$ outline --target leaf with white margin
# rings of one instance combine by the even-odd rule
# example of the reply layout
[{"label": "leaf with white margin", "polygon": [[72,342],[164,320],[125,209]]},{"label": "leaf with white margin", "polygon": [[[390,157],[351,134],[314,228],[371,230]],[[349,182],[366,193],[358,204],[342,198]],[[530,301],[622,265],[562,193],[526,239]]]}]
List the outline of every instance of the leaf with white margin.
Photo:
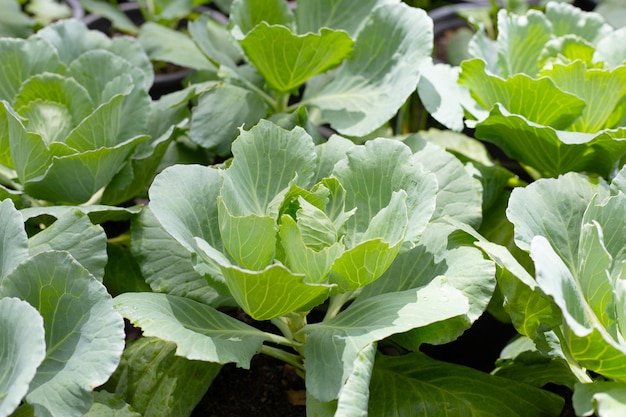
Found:
[{"label": "leaf with white margin", "polygon": [[583,367],[598,373],[608,378],[614,378],[620,380],[626,379],[626,369],[623,365],[626,358],[626,346],[619,344],[601,323],[585,299],[585,295],[581,287],[584,283],[577,280],[565,264],[543,236],[536,236],[531,243],[531,255],[535,263],[536,269],[537,282],[545,293],[553,297],[555,302],[560,308],[563,314],[562,343],[566,344],[571,357]]},{"label": "leaf with white margin", "polygon": [[124,293],[114,298],[114,306],[121,314],[143,330],[143,334],[176,343],[176,355],[192,360],[199,360],[224,364],[234,362],[240,367],[248,369],[253,356],[260,352],[263,342],[272,340],[272,336],[231,317],[207,305],[182,297],[165,294],[149,293]]},{"label": "leaf with white margin", "polygon": [[583,217],[589,203],[597,192],[600,200],[609,193],[605,183],[595,184],[590,181],[588,177],[575,173],[568,173],[556,179],[543,179],[536,181],[527,187],[514,189],[509,200],[509,205],[506,212],[508,219],[515,225],[515,243],[523,250],[529,251],[531,242],[535,236],[544,236],[571,270],[576,270],[578,265],[578,244],[581,231]]},{"label": "leaf with white margin", "polygon": [[45,357],[46,347],[44,325],[41,315],[27,302],[14,298],[0,298],[0,370],[0,416],[9,416],[20,404],[23,398],[27,394],[29,385],[36,373],[37,369]]},{"label": "leaf with white margin", "polygon": [[26,401],[34,407],[36,416],[82,416],[90,407],[93,400],[91,390],[107,381],[117,366],[124,347],[124,324],[121,316],[113,309],[112,300],[105,287],[67,253],[49,251],[33,256],[14,269],[5,278],[0,286],[0,297],[17,297],[28,302],[39,311],[44,320],[46,347],[46,356],[30,385]]},{"label": "leaf with white margin", "polygon": [[350,247],[361,241],[373,218],[390,203],[394,192],[405,190],[407,197],[406,203],[408,219],[408,228],[404,240],[411,244],[417,240],[429,221],[436,207],[437,183],[435,174],[426,171],[412,153],[410,148],[401,142],[389,139],[377,139],[366,142],[363,146],[354,147],[348,150],[344,159],[335,165],[332,175],[337,178],[346,191],[346,210],[357,208],[356,212],[346,223],[346,245]]},{"label": "leaf with white margin", "polygon": [[50,226],[30,238],[28,243],[30,254],[34,255],[43,252],[52,250],[69,252],[73,258],[89,271],[98,281],[102,282],[104,275],[104,270],[107,263],[107,237],[102,227],[92,224],[88,216],[77,209],[70,209],[64,213]]},{"label": "leaf with white margin", "polygon": [[421,65],[431,60],[432,44],[433,40],[432,21],[423,10],[410,7],[402,2],[398,4],[385,4],[373,10],[359,34],[352,54],[339,68],[330,82],[322,86],[310,85],[305,92],[302,102],[319,108],[322,113],[322,118],[330,122],[331,126],[342,134],[354,136],[364,136],[382,125],[392,117],[416,88],[420,77]]},{"label": "leaf with white margin", "polygon": [[329,28],[343,30],[347,32],[354,38],[363,26],[372,10],[379,6],[386,4],[395,4],[400,2],[400,0],[361,0],[357,2],[350,0],[300,0],[297,5],[296,10],[296,24],[298,33],[302,34],[310,32],[316,33],[323,28]]},{"label": "leaf with white margin", "polygon": [[28,240],[24,226],[24,220],[20,214],[16,209],[11,199],[0,201],[0,218],[2,221],[0,224],[0,284],[2,281],[3,277],[23,261],[27,259],[29,255],[28,248]]},{"label": "leaf with white margin", "polygon": [[371,380],[369,417],[380,417],[392,415],[404,417],[419,415],[438,416],[462,415],[472,417],[496,416],[527,417],[557,417],[563,407],[563,399],[558,395],[515,381],[487,374],[467,367],[434,360],[420,353],[399,356],[377,356]]},{"label": "leaf with white margin", "polygon": [[620,382],[599,381],[594,383],[576,384],[572,398],[574,409],[577,415],[582,416],[590,416],[595,412],[598,417],[611,417],[626,414],[626,383]]},{"label": "leaf with white margin", "polygon": [[442,279],[435,279],[424,287],[379,295],[368,299],[357,305],[351,306],[332,319],[307,326],[300,331],[308,336],[304,350],[307,377],[306,381],[307,391],[323,403],[338,398],[341,388],[352,373],[354,362],[361,350],[369,344],[383,339],[389,336],[467,313],[469,306],[465,296]]},{"label": "leaf with white margin", "polygon": [[579,36],[593,44],[613,32],[613,29],[599,14],[586,12],[572,5],[563,3],[554,2],[546,6],[545,16],[552,25],[552,33],[556,36],[564,36],[570,34],[574,34]]}]

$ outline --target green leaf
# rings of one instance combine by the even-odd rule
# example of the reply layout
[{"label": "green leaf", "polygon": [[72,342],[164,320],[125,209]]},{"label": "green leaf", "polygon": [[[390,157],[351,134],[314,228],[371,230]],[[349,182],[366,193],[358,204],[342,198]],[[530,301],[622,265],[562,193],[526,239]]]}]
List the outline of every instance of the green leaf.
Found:
[{"label": "green leaf", "polygon": [[218,155],[230,155],[232,143],[239,134],[241,127],[251,127],[257,124],[259,120],[267,115],[266,104],[258,94],[250,90],[229,84],[219,84],[199,96],[198,103],[193,109],[190,128],[190,139],[206,149],[215,149]]},{"label": "green leaf", "polygon": [[282,25],[287,27],[291,27],[294,17],[287,4],[284,0],[268,0],[261,2],[253,0],[233,0],[230,10],[230,21],[233,28],[234,35],[237,39],[241,39],[259,24],[264,22],[270,25]]},{"label": "green leaf", "polygon": [[407,195],[408,228],[404,241],[416,242],[435,210],[437,184],[434,174],[426,172],[407,146],[398,141],[386,139],[369,140],[364,146],[355,147],[347,151],[346,157],[336,164],[332,175],[337,178],[346,191],[346,210],[357,208],[356,213],[346,222],[346,245],[350,247],[361,241],[373,218],[390,203],[394,192],[404,190]]},{"label": "green leaf", "polygon": [[583,100],[570,93],[560,90],[550,78],[543,78],[535,79],[523,74],[517,74],[505,79],[486,73],[485,62],[480,59],[474,59],[461,63],[462,70],[459,76],[459,83],[466,86],[470,89],[472,96],[484,109],[492,111],[486,121],[488,122],[493,117],[493,108],[498,104],[505,108],[507,112],[516,115],[522,115],[525,119],[540,125],[550,126],[556,129],[564,129],[571,125],[581,114],[586,104]]},{"label": "green leaf", "polygon": [[132,21],[116,4],[112,4],[96,0],[80,0],[81,5],[85,8],[85,10],[103,17],[112,22],[113,27],[123,32],[131,34],[136,34],[138,30],[137,26]]},{"label": "green leaf", "polygon": [[346,32],[323,28],[316,34],[297,35],[287,28],[279,25],[272,26],[262,21],[240,41],[248,59],[254,64],[267,81],[270,87],[280,92],[290,92],[297,88],[313,76],[324,72],[337,65],[352,52],[353,42]]},{"label": "green leaf", "polygon": [[217,66],[222,65],[236,70],[237,63],[243,59],[243,55],[241,49],[237,43],[233,41],[233,37],[222,24],[214,21],[209,13],[204,12],[199,18],[188,24],[188,29],[191,36],[197,46],[204,54],[208,58]]},{"label": "green leaf", "polygon": [[576,270],[579,263],[578,256],[578,245],[584,213],[593,196],[598,193],[600,198],[607,194],[605,187],[594,184],[585,176],[574,173],[570,173],[555,179],[541,179],[524,188],[514,189],[511,195],[507,212],[507,217],[515,226],[515,242],[522,249],[528,251],[532,240],[536,236],[544,236],[571,270]]},{"label": "green leaf", "polygon": [[118,396],[105,391],[98,391],[93,393],[94,397],[94,401],[90,409],[85,413],[84,417],[141,417],[141,415],[135,411],[124,401]]},{"label": "green leaf", "polygon": [[95,204],[84,206],[56,206],[34,207],[25,208],[20,211],[24,220],[35,219],[42,217],[51,216],[57,219],[69,212],[77,210],[88,215],[92,223],[99,224],[109,221],[122,221],[129,220],[131,216],[140,212],[141,206],[121,207],[108,206]]},{"label": "green leaf", "polygon": [[173,237],[165,231],[148,206],[138,217],[133,218],[131,225],[131,246],[133,255],[138,262],[143,275],[153,291],[184,297],[216,307],[226,303],[232,299],[223,281],[220,286],[212,285],[198,272],[194,268],[190,251],[184,247]]},{"label": "green leaf", "polygon": [[580,383],[576,385],[572,399],[574,408],[577,415],[592,415],[595,411],[598,417],[608,417],[621,414],[626,412],[626,384],[617,382],[600,382],[588,383],[584,384]]},{"label": "green leaf", "polygon": [[497,19],[498,25],[498,37],[497,41],[498,63],[502,76],[506,78],[518,74],[525,74],[529,76],[536,76],[540,69],[538,64],[543,46],[551,39],[552,28],[544,14],[536,10],[530,10],[526,13],[521,15],[508,12],[502,8],[498,13]]},{"label": "green leaf", "polygon": [[216,66],[204,56],[202,52],[189,36],[177,30],[152,22],[146,22],[140,26],[138,39],[148,55],[152,60],[172,63],[182,67],[198,70],[207,70],[213,72],[217,71]]},{"label": "green leaf", "polygon": [[432,22],[425,12],[400,3],[383,5],[374,9],[359,34],[352,54],[339,68],[329,83],[319,86],[311,84],[304,94],[304,103],[319,107],[325,120],[329,121],[333,128],[345,135],[363,136],[373,131],[391,118],[397,110],[416,89],[420,76],[420,66],[431,59],[432,45]]},{"label": "green leaf", "polygon": [[328,296],[332,285],[308,283],[303,274],[295,274],[280,264],[273,264],[260,271],[252,271],[239,268],[226,266],[221,269],[233,297],[237,303],[241,307],[253,318],[258,321],[267,320],[296,311],[307,311],[324,301]]},{"label": "green leaf", "polygon": [[367,417],[367,413],[369,398],[369,386],[375,359],[377,346],[375,343],[366,346],[359,353],[352,368],[352,373],[348,377],[345,384],[340,391],[337,406],[335,417]]},{"label": "green leaf", "polygon": [[243,368],[249,368],[251,358],[260,351],[263,342],[271,339],[270,335],[243,323],[207,305],[185,298],[166,294],[146,293],[124,293],[114,299],[115,308],[125,317],[142,329],[145,336],[156,337],[162,340],[177,343],[176,355],[192,360],[198,360],[223,364],[233,362]]},{"label": "green leaf", "polygon": [[2,221],[0,229],[0,283],[2,282],[1,277],[3,277],[23,261],[27,259],[29,255],[28,250],[28,241],[26,233],[24,229],[24,221],[10,199],[0,201],[0,217]]},{"label": "green leaf", "polygon": [[35,37],[32,37],[27,40],[8,38],[4,38],[0,40],[0,58],[4,64],[0,70],[0,99],[11,101],[19,89],[23,82],[33,75],[45,72],[59,73],[63,71],[63,66],[56,52],[44,41]]},{"label": "green leaf", "polygon": [[143,276],[136,260],[127,246],[129,242],[117,243],[108,242],[106,246],[106,253],[108,260],[104,273],[103,282],[110,294],[114,296],[124,292],[142,292],[151,291],[151,287],[146,282]]},{"label": "green leaf", "polygon": [[561,90],[575,95],[585,101],[586,105],[580,117],[566,129],[572,131],[593,133],[603,129],[615,127],[621,119],[625,110],[622,102],[626,94],[626,87],[623,82],[626,77],[626,66],[617,67],[613,70],[588,69],[582,61],[575,61],[568,65],[554,64],[551,69],[542,71],[541,75],[549,77]]},{"label": "green leaf", "polygon": [[224,204],[235,217],[251,214],[263,215],[270,214],[272,201],[293,182],[304,188],[311,184],[316,162],[316,156],[311,138],[302,128],[297,127],[290,131],[285,130],[268,121],[262,120],[248,131],[242,131],[232,148],[233,162],[223,174],[224,182],[221,192]]},{"label": "green leaf", "polygon": [[545,15],[552,26],[552,31],[555,36],[562,36],[570,34],[574,34],[579,36],[591,43],[596,42],[614,30],[603,20],[601,16],[595,13],[587,13],[579,8],[564,3],[554,2],[553,4],[547,5]]},{"label": "green leaf", "polygon": [[388,416],[392,412],[399,416],[406,417],[418,414],[437,416],[455,415],[480,416],[503,415],[518,417],[557,417],[563,407],[563,399],[556,395],[515,381],[486,374],[470,368],[433,360],[420,353],[414,353],[396,357],[379,355],[376,359],[370,387],[370,400],[369,417]]},{"label": "green leaf", "polygon": [[511,114],[498,103],[492,110],[488,118],[476,126],[476,137],[495,144],[500,148],[511,158],[530,166],[543,176],[549,177],[570,172],[593,172],[608,177],[622,154],[626,149],[626,129],[599,132],[592,134],[560,131],[552,128],[535,124],[521,116]]},{"label": "green leaf", "polygon": [[586,283],[581,280],[577,280],[544,237],[536,236],[531,243],[531,254],[536,266],[537,281],[541,287],[547,294],[552,296],[562,312],[564,320],[563,336],[571,357],[583,367],[594,371],[609,378],[614,378],[620,380],[626,379],[626,374],[622,365],[626,357],[626,348],[618,343],[599,320],[585,300],[585,293],[582,288]]},{"label": "green leaf", "polygon": [[45,357],[46,344],[43,319],[34,308],[24,301],[14,298],[0,298],[0,366],[3,371],[0,375],[0,415],[5,416],[10,415],[17,408],[28,391],[29,385],[34,377],[37,369]]},{"label": "green leaf", "polygon": [[92,401],[91,391],[106,381],[116,368],[124,346],[124,326],[122,318],[112,309],[112,301],[105,288],[85,269],[66,253],[49,251],[33,256],[14,269],[0,284],[0,295],[4,297],[17,297],[28,302],[39,311],[44,320],[46,344],[46,357],[30,385],[26,401],[35,408],[36,415],[48,415],[81,416],[88,410]]},{"label": "green leaf", "polygon": [[103,280],[105,266],[108,259],[106,250],[107,238],[103,229],[99,226],[93,225],[87,215],[76,209],[69,209],[63,214],[50,226],[29,239],[29,249],[31,256],[43,252],[54,250],[67,252],[86,269],[99,281]]},{"label": "green leaf", "polygon": [[122,357],[119,367],[105,386],[120,395],[129,404],[144,417],[184,417],[189,415],[205,393],[211,383],[222,367],[219,363],[192,361],[179,356],[175,356],[176,344],[155,338],[140,338],[127,346]]},{"label": "green leaf", "polygon": [[399,3],[399,0],[363,0],[356,2],[349,0],[302,0],[297,4],[296,11],[296,23],[297,29],[299,34],[312,33],[317,33],[323,28],[329,28],[337,30],[344,30],[349,33],[352,37],[355,37],[366,21],[372,11],[377,7],[386,4],[394,4]]},{"label": "green leaf", "polygon": [[276,235],[277,231],[276,220],[270,216],[261,216],[254,214],[243,216],[233,216],[224,204],[222,198],[218,196],[218,220],[221,238],[225,248],[237,264],[244,268],[257,271],[263,269],[270,264],[274,257],[276,248]]},{"label": "green leaf", "polygon": [[326,402],[338,398],[339,392],[351,373],[358,354],[367,345],[389,336],[467,313],[468,303],[464,295],[441,279],[435,279],[424,287],[380,295],[367,299],[362,302],[349,307],[332,319],[306,326],[301,332],[308,334],[304,352],[307,374],[306,383],[308,392],[319,400]]},{"label": "green leaf", "polygon": [[33,28],[35,23],[31,17],[22,10],[19,3],[12,0],[0,0],[0,6],[4,12],[0,18],[0,37],[25,38],[32,34]]}]

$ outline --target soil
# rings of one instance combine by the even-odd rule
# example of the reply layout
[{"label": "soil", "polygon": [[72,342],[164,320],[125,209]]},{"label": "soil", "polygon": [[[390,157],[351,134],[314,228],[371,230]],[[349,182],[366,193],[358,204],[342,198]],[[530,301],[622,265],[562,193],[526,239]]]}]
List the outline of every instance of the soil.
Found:
[{"label": "soil", "polygon": [[303,379],[295,373],[294,368],[276,359],[263,355],[256,355],[253,359],[249,370],[238,368],[232,364],[225,365],[211,385],[207,393],[193,411],[190,417],[282,417],[286,416],[295,417],[306,417],[306,409],[304,402],[305,388]]}]

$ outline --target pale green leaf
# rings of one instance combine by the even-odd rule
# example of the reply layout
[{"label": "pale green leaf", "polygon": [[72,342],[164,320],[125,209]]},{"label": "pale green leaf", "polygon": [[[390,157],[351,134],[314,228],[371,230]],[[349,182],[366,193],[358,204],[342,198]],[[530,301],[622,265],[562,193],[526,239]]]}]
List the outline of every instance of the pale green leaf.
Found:
[{"label": "pale green leaf", "polygon": [[329,295],[332,285],[324,284],[308,283],[303,274],[295,274],[280,264],[273,264],[261,271],[251,271],[232,266],[222,266],[222,272],[233,297],[237,303],[241,307],[255,320],[267,320],[296,311],[306,311],[322,303]]},{"label": "pale green leaf", "polygon": [[20,4],[13,0],[2,0],[0,3],[0,7],[2,7],[3,13],[0,19],[0,37],[25,38],[32,34],[34,24],[35,24],[34,20],[26,13],[22,10]]},{"label": "pale green leaf", "polygon": [[261,22],[240,41],[247,57],[256,67],[266,80],[270,87],[280,92],[290,92],[303,84],[311,77],[324,72],[337,65],[352,52],[353,42],[346,32],[322,28],[319,33],[310,33],[303,35],[297,35],[287,28],[280,25],[271,26],[265,22]]},{"label": "pale green leaf", "polygon": [[594,63],[594,56],[595,48],[583,39],[575,35],[569,35],[557,38],[546,43],[542,52],[541,60],[543,69],[549,69],[554,63],[568,63],[579,60],[590,68],[602,66]]},{"label": "pale green leaf", "polygon": [[320,181],[325,178],[331,176],[335,164],[345,158],[346,152],[357,145],[351,141],[338,135],[332,135],[327,141],[316,146],[316,151],[318,158],[318,162],[315,177],[315,181]]},{"label": "pale green leaf", "polygon": [[584,384],[580,383],[576,385],[572,399],[574,408],[577,415],[586,416],[590,416],[595,412],[598,417],[610,417],[620,415],[626,412],[626,384],[618,382],[599,381],[597,382]]},{"label": "pale green leaf", "polygon": [[3,63],[0,73],[0,99],[11,101],[19,89],[23,82],[33,75],[45,72],[59,73],[63,71],[63,66],[56,52],[44,41],[35,37],[32,37],[27,40],[11,38],[2,38],[0,41],[0,59]]},{"label": "pale green leaf", "polygon": [[113,310],[112,301],[105,288],[85,269],[66,253],[50,251],[35,255],[15,268],[1,283],[0,292],[1,296],[18,297],[28,302],[39,311],[44,320],[46,347],[46,356],[30,386],[26,401],[33,406],[37,416],[81,416],[90,408],[92,400],[91,391],[106,381],[116,368],[124,346],[124,325],[121,316]]},{"label": "pale green leaf", "polygon": [[121,360],[120,365],[105,387],[118,394],[135,410],[141,413],[142,417],[185,417],[189,415],[205,393],[211,383],[220,370],[222,365],[210,362],[192,361],[179,356],[175,356],[176,344],[155,338],[147,338],[143,337],[127,345]]},{"label": "pale green leaf", "polygon": [[367,417],[367,413],[369,400],[369,387],[377,348],[377,344],[373,343],[363,348],[358,354],[352,367],[352,373],[348,377],[345,384],[340,391],[337,406],[337,410],[333,417]]},{"label": "pale green leaf", "polygon": [[0,416],[9,416],[17,408],[28,391],[29,385],[36,373],[37,369],[45,357],[46,344],[43,319],[37,311],[26,302],[15,298],[0,298],[0,370]]},{"label": "pale green leaf", "polygon": [[599,62],[603,62],[605,67],[613,69],[622,65],[626,62],[626,28],[621,28],[603,37],[596,45],[594,57],[594,61]]},{"label": "pale green leaf", "polygon": [[128,16],[115,4],[110,3],[97,0],[80,0],[81,5],[89,12],[100,16],[110,21],[113,27],[125,33],[133,34],[137,34],[138,28]]},{"label": "pale green leaf", "polygon": [[417,415],[442,416],[460,415],[473,417],[492,416],[531,417],[557,417],[563,407],[563,399],[555,394],[515,381],[486,374],[470,368],[433,360],[420,353],[399,356],[377,356],[370,386],[370,398],[369,417],[383,417],[391,414],[400,417],[408,417]]},{"label": "pale green leaf", "polygon": [[261,2],[253,0],[234,0],[231,5],[230,12],[230,21],[236,38],[241,39],[259,24],[264,22],[270,25],[282,25],[286,27],[291,27],[293,23],[294,18],[293,14],[284,0],[266,0]]},{"label": "pale green leaf", "polygon": [[599,40],[614,31],[610,25],[598,14],[585,12],[579,8],[562,2],[553,2],[546,6],[545,16],[552,25],[552,33],[556,36],[562,36],[570,34],[574,34],[579,36],[591,43],[595,43]]},{"label": "pale green leaf", "polygon": [[316,156],[311,138],[302,128],[297,127],[290,131],[285,130],[268,121],[262,120],[248,131],[243,131],[233,144],[232,151],[234,158],[229,168],[223,172],[224,182],[220,193],[225,205],[234,216],[256,214],[261,216],[269,214],[270,203],[294,181],[296,185],[306,188],[311,185],[316,164]]},{"label": "pale green leaf", "polygon": [[414,91],[420,78],[420,66],[429,61],[432,50],[432,22],[424,11],[401,4],[384,4],[374,9],[359,34],[352,54],[339,68],[330,82],[320,87],[311,85],[305,92],[304,102],[317,107],[321,110],[323,118],[342,134],[354,136],[363,136],[373,131],[391,118]]},{"label": "pale green leaf", "polygon": [[114,302],[115,308],[125,317],[142,329],[145,336],[149,336],[176,343],[176,355],[189,359],[220,363],[234,362],[240,367],[249,368],[251,358],[261,350],[262,343],[268,339],[269,335],[227,315],[207,305],[185,298],[166,294],[146,293],[126,293],[115,297]]},{"label": "pale green leaf", "polygon": [[42,217],[50,216],[58,218],[73,210],[77,210],[88,215],[93,224],[100,224],[109,221],[125,221],[130,219],[134,214],[138,214],[141,210],[141,206],[119,207],[94,204],[83,206],[56,206],[34,207],[23,208],[20,212],[24,220],[35,219]]},{"label": "pale green leaf", "polygon": [[536,10],[531,10],[522,15],[509,13],[504,9],[500,9],[497,20],[498,24],[498,37],[497,41],[498,63],[502,76],[506,78],[518,74],[525,74],[532,77],[536,76],[540,69],[538,62],[543,46],[551,38],[552,28],[544,14]]},{"label": "pale green leaf", "polygon": [[7,199],[0,201],[0,217],[3,221],[0,224],[0,283],[2,282],[2,278],[29,256],[27,235],[24,229],[24,220],[13,204],[12,200]]},{"label": "pale green leaf", "polygon": [[144,208],[139,216],[135,217],[132,221],[131,226],[132,251],[148,284],[156,292],[165,293],[188,298],[216,307],[229,302],[231,298],[224,283],[216,284],[212,279],[210,285],[207,279],[194,269],[191,252],[184,247],[161,226],[149,208]]},{"label": "pale green leaf", "polygon": [[[333,319],[307,326],[301,331],[307,334],[307,341],[305,351],[307,377],[306,381],[307,391],[320,400],[324,402],[338,398],[340,390],[350,375],[359,352],[369,344],[383,339],[389,336],[467,313],[469,307],[466,298],[462,293],[440,279],[436,279],[421,288],[379,295],[347,308]],[[363,328],[369,329],[364,333]]]},{"label": "pale green leaf", "polygon": [[356,212],[346,223],[347,235],[346,243],[348,247],[359,242],[376,214],[389,205],[394,192],[404,190],[407,195],[408,228],[404,241],[412,242],[416,241],[430,219],[435,209],[436,200],[437,182],[434,174],[426,172],[407,146],[398,141],[386,139],[369,140],[364,146],[355,147],[347,151],[346,158],[336,164],[332,175],[337,178],[346,191],[346,210],[357,208]]},{"label": "pale green leaf", "polygon": [[217,67],[206,58],[198,47],[189,36],[180,31],[152,22],[146,22],[140,26],[138,39],[148,55],[152,60],[172,63],[182,67],[198,70],[205,70],[216,72]]},{"label": "pale green leaf", "polygon": [[608,194],[605,187],[594,184],[585,176],[574,173],[570,173],[555,179],[541,179],[524,188],[514,189],[511,195],[507,212],[507,217],[515,226],[515,242],[522,249],[528,251],[532,240],[536,236],[544,236],[571,270],[576,270],[579,263],[578,256],[578,244],[581,231],[583,216],[592,197],[597,193],[601,196]]},{"label": "pale green leaf", "polygon": [[199,18],[188,24],[188,29],[192,38],[202,53],[216,65],[223,65],[234,69],[237,67],[237,63],[243,59],[243,55],[240,46],[234,40],[232,36],[223,25],[214,21],[211,17],[210,13],[203,13]]},{"label": "pale green leaf", "polygon": [[384,4],[395,4],[401,2],[398,0],[363,0],[359,1],[345,0],[300,0],[297,5],[296,10],[296,24],[298,33],[302,34],[307,33],[317,33],[323,28],[329,28],[333,29],[344,30],[349,33],[352,37],[356,36],[367,20],[373,9]]},{"label": "pale green leaf", "polygon": [[87,215],[76,209],[69,209],[64,213],[52,225],[30,238],[28,243],[30,254],[35,255],[39,253],[52,250],[61,251],[66,251],[98,280],[102,282],[107,261],[107,237],[101,226],[93,225]]},{"label": "pale green leaf", "polygon": [[190,139],[204,148],[213,149],[220,155],[229,155],[232,143],[240,133],[240,127],[249,128],[257,124],[259,120],[267,115],[266,105],[261,96],[248,89],[226,83],[217,85],[201,95],[198,100],[198,104],[194,107],[191,118]]}]

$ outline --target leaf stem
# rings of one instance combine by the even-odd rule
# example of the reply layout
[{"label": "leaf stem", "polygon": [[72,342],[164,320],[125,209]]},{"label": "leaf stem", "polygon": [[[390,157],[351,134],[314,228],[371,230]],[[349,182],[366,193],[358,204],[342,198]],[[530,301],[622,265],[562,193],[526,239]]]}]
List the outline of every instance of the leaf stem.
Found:
[{"label": "leaf stem", "polygon": [[331,297],[328,308],[324,317],[322,321],[326,321],[335,317],[341,310],[346,303],[354,297],[354,293],[350,291],[349,292],[341,293]]},{"label": "leaf stem", "polygon": [[8,186],[16,190],[20,190],[21,187],[10,178],[16,178],[16,173],[12,170],[1,165],[0,166],[0,184]]},{"label": "leaf stem", "polygon": [[293,354],[280,349],[265,345],[263,345],[261,351],[264,354],[273,357],[293,366],[302,371],[306,370],[302,361],[302,357],[298,355]]}]

